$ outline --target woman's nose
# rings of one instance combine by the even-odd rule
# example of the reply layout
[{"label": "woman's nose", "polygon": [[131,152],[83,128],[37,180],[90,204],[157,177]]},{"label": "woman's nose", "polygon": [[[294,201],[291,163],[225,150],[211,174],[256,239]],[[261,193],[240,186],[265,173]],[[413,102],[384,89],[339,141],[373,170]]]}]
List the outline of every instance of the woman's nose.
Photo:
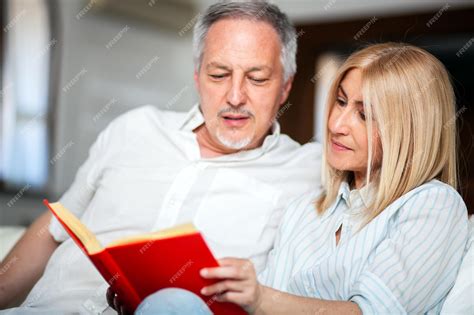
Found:
[{"label": "woman's nose", "polygon": [[347,107],[341,110],[334,110],[331,114],[329,126],[331,133],[336,134],[346,135],[349,134],[350,130],[351,111],[347,109]]}]

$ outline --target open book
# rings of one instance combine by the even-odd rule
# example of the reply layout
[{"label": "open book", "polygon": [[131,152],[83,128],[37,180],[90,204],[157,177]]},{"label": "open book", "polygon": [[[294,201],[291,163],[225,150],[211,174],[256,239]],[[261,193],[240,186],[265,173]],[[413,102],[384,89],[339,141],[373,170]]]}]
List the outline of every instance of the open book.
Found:
[{"label": "open book", "polygon": [[204,296],[199,293],[202,288],[218,281],[203,278],[198,274],[201,268],[218,266],[217,262],[201,235],[191,223],[156,232],[129,237],[115,241],[105,247],[101,245],[93,233],[73,214],[60,203],[50,203],[44,199],[44,204],[49,208],[72,238],[88,257],[103,277],[120,297],[126,309],[133,313],[143,299],[158,290],[169,287],[182,288],[191,291],[200,296],[203,300],[215,314],[247,314],[236,304],[216,302],[215,297]]}]

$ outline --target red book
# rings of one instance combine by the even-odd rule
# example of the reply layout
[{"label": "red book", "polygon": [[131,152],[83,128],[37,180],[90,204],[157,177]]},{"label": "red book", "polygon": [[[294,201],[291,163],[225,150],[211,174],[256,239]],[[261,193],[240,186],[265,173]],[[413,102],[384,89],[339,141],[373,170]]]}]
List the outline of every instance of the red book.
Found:
[{"label": "red book", "polygon": [[121,239],[113,242],[106,247],[102,246],[92,232],[76,217],[60,203],[50,203],[44,199],[44,204],[49,208],[75,242],[89,258],[100,273],[118,295],[128,311],[134,312],[142,300],[151,294],[161,289],[171,287],[182,288],[195,293],[207,304],[214,314],[246,314],[246,312],[236,304],[219,302],[213,297],[200,295],[200,290],[205,286],[210,285],[218,281],[201,278],[199,272],[202,268],[219,266],[217,262],[199,231],[191,224],[186,224],[153,233],[149,233]]}]

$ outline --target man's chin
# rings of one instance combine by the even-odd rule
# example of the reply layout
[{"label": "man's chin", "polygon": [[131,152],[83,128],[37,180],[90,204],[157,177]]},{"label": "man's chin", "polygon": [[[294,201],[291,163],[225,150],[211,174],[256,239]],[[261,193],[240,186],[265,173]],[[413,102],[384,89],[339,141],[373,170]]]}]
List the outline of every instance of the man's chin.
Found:
[{"label": "man's chin", "polygon": [[251,145],[253,138],[254,137],[250,136],[244,137],[246,136],[238,137],[230,137],[225,135],[218,132],[217,134],[217,138],[221,144],[225,147],[229,149],[236,150],[241,150],[245,149]]}]

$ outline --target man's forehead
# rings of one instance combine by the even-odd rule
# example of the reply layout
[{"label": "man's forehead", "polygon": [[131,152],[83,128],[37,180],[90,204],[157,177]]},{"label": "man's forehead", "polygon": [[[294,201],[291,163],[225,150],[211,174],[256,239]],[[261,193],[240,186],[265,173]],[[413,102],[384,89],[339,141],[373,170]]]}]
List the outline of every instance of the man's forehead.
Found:
[{"label": "man's forehead", "polygon": [[279,55],[281,50],[281,42],[278,35],[271,25],[265,22],[259,22],[236,19],[225,19],[217,22],[210,27],[205,40],[203,52],[209,61],[216,61],[224,64],[236,61],[245,63],[248,60],[252,60],[253,64],[271,66]]},{"label": "man's forehead", "polygon": [[[211,61],[204,66],[208,70],[216,69],[220,69],[228,71],[232,71],[234,66],[228,63],[215,61]],[[268,65],[264,64],[254,64],[252,65],[244,66],[244,70],[247,72],[258,71],[272,71],[272,67]]]}]

